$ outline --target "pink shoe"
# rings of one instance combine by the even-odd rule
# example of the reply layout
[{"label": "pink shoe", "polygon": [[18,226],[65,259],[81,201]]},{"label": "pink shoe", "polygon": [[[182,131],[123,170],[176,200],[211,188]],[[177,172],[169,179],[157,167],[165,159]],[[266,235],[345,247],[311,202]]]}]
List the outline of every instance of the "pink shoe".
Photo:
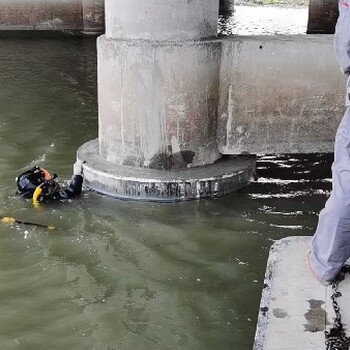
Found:
[{"label": "pink shoe", "polygon": [[331,281],[328,281],[318,276],[317,275],[313,269],[311,264],[310,257],[310,253],[312,252],[309,252],[306,257],[305,260],[309,270],[314,278],[318,280],[323,286],[327,286],[331,284]]}]

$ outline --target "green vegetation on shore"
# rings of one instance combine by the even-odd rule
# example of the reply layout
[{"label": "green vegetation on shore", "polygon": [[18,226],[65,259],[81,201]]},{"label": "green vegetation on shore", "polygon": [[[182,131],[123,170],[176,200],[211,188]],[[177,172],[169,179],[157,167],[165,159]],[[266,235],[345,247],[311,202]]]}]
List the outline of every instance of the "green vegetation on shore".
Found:
[{"label": "green vegetation on shore", "polygon": [[234,2],[237,5],[267,5],[286,6],[296,7],[303,6],[308,6],[309,2],[309,0],[239,0]]}]

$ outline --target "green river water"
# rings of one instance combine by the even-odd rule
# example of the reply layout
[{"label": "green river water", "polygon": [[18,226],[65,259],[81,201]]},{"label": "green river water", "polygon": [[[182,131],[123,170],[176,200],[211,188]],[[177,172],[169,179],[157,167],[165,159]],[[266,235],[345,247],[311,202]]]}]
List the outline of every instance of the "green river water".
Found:
[{"label": "green river water", "polygon": [[70,180],[76,151],[82,143],[97,137],[98,124],[96,94],[96,59],[95,38],[45,37],[1,34],[0,42],[0,214],[52,225],[57,228],[54,232],[32,226],[0,224],[0,349],[33,349],[156,350],[175,349],[198,350],[250,350],[252,346],[269,248],[274,240],[293,235],[311,235],[316,225],[318,212],[322,207],[330,190],[329,173],[331,155],[261,157],[258,163],[259,181],[233,195],[218,199],[171,204],[137,203],[111,199],[86,191],[79,200],[45,205],[38,209],[15,195],[15,177],[30,166],[39,164],[58,174],[62,182]]}]

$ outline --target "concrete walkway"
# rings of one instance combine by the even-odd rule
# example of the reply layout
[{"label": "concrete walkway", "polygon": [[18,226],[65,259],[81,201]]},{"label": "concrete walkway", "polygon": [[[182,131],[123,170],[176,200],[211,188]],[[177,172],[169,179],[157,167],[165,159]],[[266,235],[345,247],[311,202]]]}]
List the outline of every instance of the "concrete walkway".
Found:
[{"label": "concrete walkway", "polygon": [[[326,349],[325,342],[324,330],[331,328],[334,318],[334,314],[330,297],[332,293],[331,286],[324,287],[310,275],[305,261],[305,257],[309,249],[311,237],[289,237],[276,242],[271,249],[266,272],[265,282],[260,309],[257,330],[253,350],[292,350],[301,349],[308,350],[315,349],[319,350]],[[341,284],[339,289],[344,295],[338,299],[347,336],[350,335],[350,278],[349,274]]]}]

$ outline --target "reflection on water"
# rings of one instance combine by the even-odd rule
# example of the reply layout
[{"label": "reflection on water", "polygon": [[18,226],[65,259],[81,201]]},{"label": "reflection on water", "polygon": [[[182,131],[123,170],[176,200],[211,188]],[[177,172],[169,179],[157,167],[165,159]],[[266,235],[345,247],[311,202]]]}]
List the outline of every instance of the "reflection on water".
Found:
[{"label": "reflection on water", "polygon": [[40,210],[32,208],[30,204],[14,196],[14,178],[23,169],[34,163],[42,164],[59,175],[66,182],[69,178],[77,147],[97,135],[96,78],[95,39],[41,38],[4,38],[0,39],[0,149],[0,214],[55,225],[58,231],[49,232],[37,227],[0,224],[0,349],[119,349],[250,350],[252,346],[268,252],[273,241],[291,235],[312,235],[318,214],[330,190],[329,171],[331,156],[326,155],[263,157],[258,162],[259,181],[233,195],[215,200],[170,204],[135,203],[104,198],[87,191],[80,200],[43,206]]},{"label": "reflection on water", "polygon": [[306,34],[308,17],[308,7],[293,8],[289,7],[255,6],[235,6],[234,11],[232,15],[221,15],[219,19],[219,33],[222,35],[263,35],[286,34]]}]

